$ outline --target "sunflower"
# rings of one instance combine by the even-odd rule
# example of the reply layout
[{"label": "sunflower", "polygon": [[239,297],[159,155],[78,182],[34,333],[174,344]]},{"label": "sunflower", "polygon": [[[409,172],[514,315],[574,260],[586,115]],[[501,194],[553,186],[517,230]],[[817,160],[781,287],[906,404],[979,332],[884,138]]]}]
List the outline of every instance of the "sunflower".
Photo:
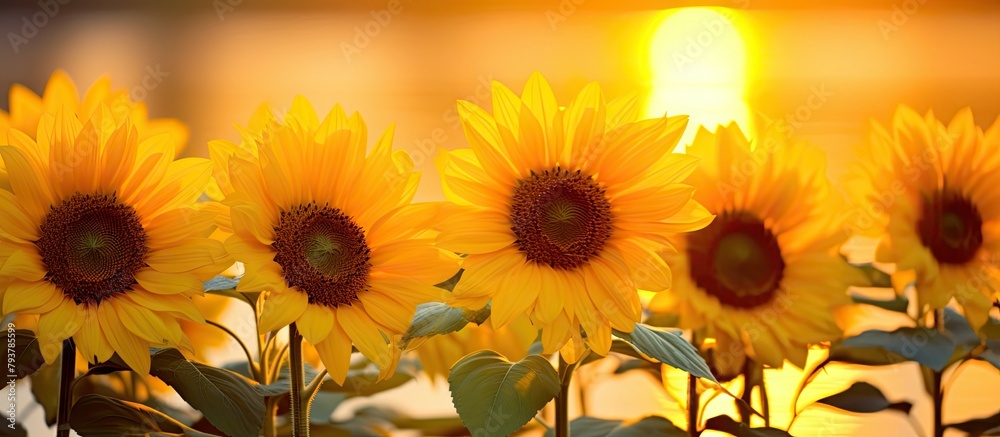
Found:
[{"label": "sunflower", "polygon": [[0,109],[0,137],[10,128],[16,129],[36,140],[40,120],[44,114],[54,114],[61,108],[65,108],[82,120],[87,120],[99,109],[107,110],[111,117],[106,117],[107,129],[111,129],[129,119],[139,133],[139,141],[156,136],[165,136],[160,140],[168,144],[176,155],[183,150],[189,136],[189,131],[185,125],[174,119],[149,119],[145,103],[141,101],[133,101],[127,89],[112,90],[110,81],[107,77],[98,79],[86,92],[81,100],[74,82],[65,71],[57,70],[50,77],[41,97],[21,84],[14,84],[9,91],[9,113]]},{"label": "sunflower", "polygon": [[890,131],[873,121],[868,143],[860,150],[864,161],[856,165],[849,182],[857,207],[848,215],[846,225],[870,236],[881,237],[876,253],[876,261],[896,264],[894,280],[900,290],[914,282],[920,310],[944,308],[954,297],[963,308],[973,328],[978,330],[987,320],[992,300],[1000,298],[1000,272],[998,266],[1000,251],[1000,161],[1000,119],[985,134],[976,126],[970,109],[961,110],[946,127],[931,111],[922,116],[908,106],[897,108]]},{"label": "sunflower", "polygon": [[824,152],[809,145],[787,141],[777,129],[765,129],[760,142],[755,149],[734,122],[712,133],[700,127],[686,153],[701,159],[702,165],[687,179],[696,189],[694,197],[716,216],[715,222],[701,230],[671,238],[678,251],[662,254],[674,275],[673,290],[655,296],[649,306],[652,311],[678,313],[681,328],[703,330],[703,338],[715,339],[713,363],[721,378],[737,375],[748,356],[771,367],[781,367],[785,358],[802,369],[806,360],[808,345],[835,339],[842,333],[835,320],[834,309],[849,303],[848,287],[862,281],[837,251],[848,236],[836,218],[843,202],[827,178]]},{"label": "sunflower", "polygon": [[440,204],[411,204],[419,177],[407,152],[391,150],[394,129],[389,127],[366,157],[367,127],[357,112],[349,118],[338,104],[321,123],[312,107],[303,97],[297,97],[284,121],[261,122],[262,131],[245,135],[244,146],[215,141],[213,157],[226,160],[227,173],[219,185],[230,211],[233,235],[225,241],[230,252],[244,263],[247,270],[236,289],[243,291],[261,291],[260,332],[274,331],[294,322],[306,341],[315,347],[332,377],[340,384],[345,380],[353,346],[388,373],[400,354],[392,341],[408,329],[418,303],[442,300],[443,289],[432,286],[453,276],[458,270],[458,256],[433,247],[434,232],[428,230],[442,209]]},{"label": "sunflower", "polygon": [[71,337],[90,363],[104,362],[116,351],[133,370],[145,374],[150,367],[149,346],[190,348],[177,319],[204,321],[190,296],[200,294],[203,280],[223,270],[233,261],[220,242],[205,238],[214,230],[214,214],[192,208],[211,176],[211,161],[195,158],[174,160],[173,145],[162,135],[142,141],[134,124],[114,122],[108,107],[102,106],[85,122],[66,109],[40,116],[37,141],[15,129],[7,130],[8,145],[0,146],[0,154],[8,170],[12,191],[0,190],[0,281],[6,282],[2,313],[38,314],[37,334],[45,361],[51,363],[59,354],[61,341]]},{"label": "sunflower", "polygon": [[693,187],[679,183],[695,168],[695,158],[671,152],[686,127],[687,116],[665,117],[635,122],[637,107],[635,99],[604,103],[598,84],[588,84],[564,110],[559,107],[547,82],[536,72],[528,81],[520,98],[499,82],[492,85],[493,115],[465,100],[458,103],[459,116],[471,149],[440,152],[438,166],[447,199],[455,204],[440,224],[439,246],[468,255],[463,261],[464,274],[452,293],[452,305],[479,309],[492,299],[492,325],[499,329],[525,312],[541,330],[545,352],[561,351],[565,360],[575,361],[587,345],[603,356],[610,350],[612,328],[631,333],[642,312],[636,287],[659,291],[670,287],[670,271],[656,253],[668,246],[667,235],[699,229],[711,222],[713,216],[692,198]]}]

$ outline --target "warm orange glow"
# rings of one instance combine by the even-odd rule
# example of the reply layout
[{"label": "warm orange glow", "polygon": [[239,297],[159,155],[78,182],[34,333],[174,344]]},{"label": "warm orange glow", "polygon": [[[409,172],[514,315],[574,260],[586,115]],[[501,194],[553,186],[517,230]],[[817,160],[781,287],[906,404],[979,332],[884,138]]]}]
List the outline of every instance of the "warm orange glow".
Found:
[{"label": "warm orange glow", "polygon": [[699,124],[713,130],[716,125],[736,121],[742,126],[749,126],[749,111],[744,97],[751,68],[751,35],[746,21],[739,11],[726,8],[692,7],[666,11],[659,16],[656,28],[649,38],[648,59],[653,89],[646,110],[646,116],[662,116],[665,112],[671,114],[690,114],[690,125],[680,144],[687,144],[693,137]]}]

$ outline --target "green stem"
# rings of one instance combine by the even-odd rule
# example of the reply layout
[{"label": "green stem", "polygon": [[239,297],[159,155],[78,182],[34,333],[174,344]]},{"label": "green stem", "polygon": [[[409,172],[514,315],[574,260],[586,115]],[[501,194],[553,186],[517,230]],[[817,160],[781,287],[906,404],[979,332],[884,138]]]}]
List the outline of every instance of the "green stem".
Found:
[{"label": "green stem", "polygon": [[[932,391],[933,405],[933,415],[934,419],[933,424],[933,435],[936,437],[943,437],[944,433],[944,429],[942,417],[943,401],[942,379],[943,375],[943,371],[933,371]],[[943,330],[943,310],[935,310],[933,313],[933,328],[939,331]]]},{"label": "green stem", "polygon": [[747,357],[742,368],[742,373],[744,380],[744,387],[740,399],[744,402],[739,404],[739,408],[741,416],[741,423],[750,426],[752,415],[751,411],[752,405],[752,394],[753,386],[751,383],[751,361],[749,357]]},{"label": "green stem", "polygon": [[70,427],[69,422],[72,400],[72,391],[71,386],[75,377],[76,346],[72,339],[66,339],[63,343],[63,348],[61,356],[60,383],[60,387],[57,417],[57,437],[68,437],[70,434]]},{"label": "green stem", "polygon": [[698,430],[699,422],[699,414],[700,398],[697,389],[697,377],[689,373],[688,378],[688,401],[687,405],[688,425],[687,435],[691,437],[696,437],[700,434]]},{"label": "green stem", "polygon": [[555,424],[555,437],[569,437],[570,433],[568,411],[568,397],[573,367],[566,362],[561,355],[558,356],[559,364],[560,391],[556,398],[556,402],[555,407],[556,411]]},{"label": "green stem", "polygon": [[263,427],[264,437],[277,437],[277,428],[275,419],[277,415],[277,397],[270,397],[265,401],[266,410]]},{"label": "green stem", "polygon": [[239,344],[247,359],[249,371],[254,380],[263,383],[261,380],[257,365],[256,365],[251,352],[244,342],[230,329],[216,322],[208,320],[206,322],[210,325],[215,327],[225,332]]},{"label": "green stem", "polygon": [[289,324],[289,362],[290,384],[290,410],[293,434],[292,432],[293,437],[309,437],[309,420],[308,413],[303,409],[302,394],[304,387],[304,375],[301,348],[302,338],[295,323]]}]

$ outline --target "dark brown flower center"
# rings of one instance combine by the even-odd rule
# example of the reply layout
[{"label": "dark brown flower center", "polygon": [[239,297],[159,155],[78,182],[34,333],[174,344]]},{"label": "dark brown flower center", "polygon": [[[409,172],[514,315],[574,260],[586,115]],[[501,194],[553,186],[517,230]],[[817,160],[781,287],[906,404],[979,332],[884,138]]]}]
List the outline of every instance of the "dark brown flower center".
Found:
[{"label": "dark brown flower center", "polygon": [[719,215],[708,227],[687,235],[687,250],[690,262],[691,276],[698,286],[716,297],[725,305],[744,308],[752,308],[768,302],[774,297],[779,287],[785,265],[776,238],[756,216],[745,212],[727,212]]},{"label": "dark brown flower center", "polygon": [[922,244],[929,249],[938,262],[948,264],[963,264],[973,259],[983,242],[982,219],[978,209],[967,199],[961,195],[946,189],[924,198],[921,216],[917,226]]},{"label": "dark brown flower center", "polygon": [[276,238],[272,245],[276,251],[274,259],[282,268],[287,284],[307,293],[309,302],[334,307],[351,304],[358,299],[358,294],[368,289],[368,275],[371,267],[370,254],[363,229],[348,216],[336,208],[309,203],[281,212],[279,224],[276,228]]},{"label": "dark brown flower center", "polygon": [[605,195],[605,190],[589,176],[556,168],[539,173],[532,172],[530,178],[520,181],[513,194],[510,214],[517,245],[529,260],[547,264],[554,268],[570,270],[585,264],[590,258],[597,255],[612,234],[611,215],[611,206]]},{"label": "dark brown flower center", "polygon": [[73,299],[78,304],[94,304],[130,289],[136,282],[134,275],[146,265],[144,258],[147,253],[146,234],[138,214],[131,206],[118,202],[116,195],[87,195],[77,194],[53,207],[40,226],[40,238],[36,242],[47,270],[46,279],[57,286],[65,295]]}]

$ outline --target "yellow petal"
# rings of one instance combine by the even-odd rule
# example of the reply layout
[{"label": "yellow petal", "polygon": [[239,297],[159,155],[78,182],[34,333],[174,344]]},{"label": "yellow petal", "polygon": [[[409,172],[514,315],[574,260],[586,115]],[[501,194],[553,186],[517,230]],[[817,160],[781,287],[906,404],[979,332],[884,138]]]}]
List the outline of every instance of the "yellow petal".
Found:
[{"label": "yellow petal", "polygon": [[185,273],[205,267],[224,264],[220,271],[232,264],[231,258],[227,253],[222,243],[216,240],[206,238],[202,239],[192,239],[182,246],[172,247],[152,251],[147,255],[146,263],[155,270],[164,273]]},{"label": "yellow petal", "polygon": [[179,294],[173,294],[161,295],[150,292],[138,287],[128,291],[125,296],[136,304],[141,305],[153,311],[168,313],[177,317],[182,317],[197,323],[205,324],[205,320],[200,310],[190,297]]},{"label": "yellow petal", "polygon": [[258,330],[261,334],[280,329],[288,325],[298,319],[306,309],[308,302],[308,296],[303,292],[293,289],[289,289],[281,292],[275,291],[264,292],[260,295],[259,300],[263,300],[263,305],[258,326]]},{"label": "yellow petal", "polygon": [[147,291],[158,294],[178,294],[194,292],[200,292],[203,287],[203,283],[195,276],[186,274],[164,273],[149,269],[143,269],[136,273],[134,276],[139,285],[143,287]]},{"label": "yellow petal", "polygon": [[18,242],[24,243],[37,241],[39,237],[39,224],[32,221],[22,208],[19,206],[17,198],[14,194],[8,191],[0,189],[0,235],[8,236]]},{"label": "yellow petal", "polygon": [[432,239],[410,239],[372,248],[371,253],[372,272],[378,271],[388,274],[412,278],[430,284],[440,283],[450,278],[458,271],[460,258],[455,253],[437,248],[432,243]]},{"label": "yellow petal", "polygon": [[75,303],[72,299],[65,297],[55,309],[39,316],[38,325],[38,338],[42,353],[47,363],[52,364],[62,348],[61,343],[78,332],[86,320],[87,313],[84,307]]},{"label": "yellow petal", "polygon": [[491,318],[494,329],[499,329],[526,312],[530,306],[534,305],[539,293],[540,277],[539,268],[544,268],[533,262],[527,262],[519,270],[507,272],[508,277],[504,284],[503,289],[496,291],[493,300]]},{"label": "yellow petal", "polygon": [[330,376],[337,384],[342,385],[344,384],[350,365],[352,349],[352,340],[340,325],[335,318],[331,318],[332,327],[327,336],[317,344],[314,344],[320,357]]},{"label": "yellow petal", "polygon": [[44,277],[46,273],[41,257],[33,251],[18,250],[9,255],[0,268],[0,277],[10,277],[29,282],[41,281]]},{"label": "yellow petal", "polygon": [[97,310],[101,330],[111,346],[132,370],[143,376],[148,376],[150,364],[149,342],[129,331],[120,320],[121,315],[116,312],[112,305],[100,303]]},{"label": "yellow petal", "polygon": [[515,240],[513,233],[510,229],[512,225],[509,216],[487,210],[470,207],[460,209],[456,207],[450,214],[442,219],[438,227],[441,231],[436,240],[436,244],[441,247],[455,252],[469,254],[480,254],[492,252],[511,246]]},{"label": "yellow petal", "polygon": [[353,341],[363,355],[381,367],[387,365],[391,359],[389,350],[390,346],[376,324],[359,304],[336,308],[336,318],[340,325]]},{"label": "yellow petal", "polygon": [[3,160],[11,187],[17,196],[17,201],[33,222],[40,223],[44,216],[54,204],[52,190],[41,172],[40,164],[30,162],[24,152],[14,146],[0,146],[0,156]]},{"label": "yellow petal", "polygon": [[334,312],[328,307],[324,305],[309,304],[303,312],[295,322],[297,328],[305,340],[314,345],[322,342],[326,337],[335,323],[334,316]]},{"label": "yellow petal", "polygon": [[214,228],[216,212],[209,210],[197,210],[185,207],[171,210],[149,221],[148,225],[144,226],[148,235],[147,244],[152,248],[161,248],[181,242],[190,237],[198,237],[205,238],[209,236]]},{"label": "yellow petal", "polygon": [[47,281],[39,281],[31,282],[15,280],[8,285],[6,290],[3,294],[3,314],[15,313],[32,314],[41,314],[51,311],[62,302],[64,296],[55,285]]},{"label": "yellow petal", "polygon": [[126,329],[145,340],[155,347],[165,347],[173,345],[169,338],[176,338],[179,334],[168,332],[168,326],[153,312],[141,305],[133,304],[131,300],[111,298],[101,303],[101,306],[110,305]]},{"label": "yellow petal", "polygon": [[88,305],[85,307],[87,312],[86,321],[81,327],[79,331],[73,337],[76,344],[81,355],[87,359],[88,363],[95,364],[107,361],[113,355],[114,350],[101,331],[97,311],[97,307],[93,305]]},{"label": "yellow petal", "polygon": [[394,299],[385,293],[374,291],[359,293],[359,298],[368,314],[373,320],[382,325],[397,333],[402,333],[407,330],[413,317],[416,308],[413,304],[408,305]]}]

